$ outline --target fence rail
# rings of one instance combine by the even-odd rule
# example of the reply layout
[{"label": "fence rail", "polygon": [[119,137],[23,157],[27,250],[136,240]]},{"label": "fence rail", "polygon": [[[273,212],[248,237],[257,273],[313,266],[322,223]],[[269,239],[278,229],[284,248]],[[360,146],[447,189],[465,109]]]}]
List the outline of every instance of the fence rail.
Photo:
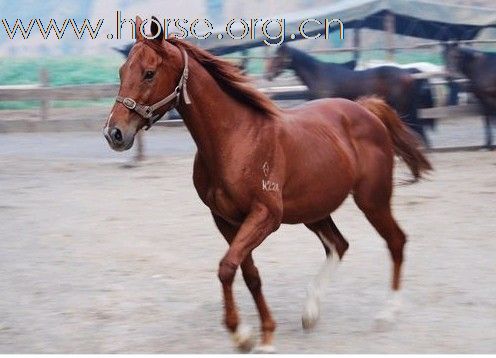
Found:
[{"label": "fence rail", "polygon": [[[91,84],[89,85],[80,85],[53,87],[46,87],[42,85],[18,86],[0,86],[0,101],[40,101],[40,116],[43,121],[49,119],[49,105],[51,101],[90,100],[110,99],[116,97],[119,88],[119,84]],[[266,94],[276,101],[297,100],[303,100],[311,98],[307,87],[303,85],[293,85],[291,86],[279,86],[260,88],[260,91]],[[425,118],[444,118],[463,115],[468,115],[476,113],[479,110],[477,105],[459,105],[461,106],[439,107],[420,110],[419,116]],[[433,73],[423,73],[415,74],[414,77],[423,79],[445,77],[448,73],[440,71]],[[435,85],[444,85],[445,81],[439,81]],[[462,78],[457,81],[467,81]]]},{"label": "fence rail", "polygon": [[96,100],[104,98],[111,98],[116,96],[119,86],[118,84],[95,84],[93,85],[79,85],[71,86],[49,87],[41,87],[41,86],[29,88],[20,87],[16,86],[10,87],[5,86],[0,88],[0,101],[42,101],[46,100],[50,101],[61,100],[59,101],[78,100]]},{"label": "fence rail", "polygon": [[[0,102],[5,101],[40,101],[40,119],[45,120],[49,119],[49,114],[50,102],[55,101],[86,100],[114,99],[118,92],[119,84],[97,84],[51,87],[47,85],[48,82],[46,74],[41,73],[40,76],[41,83],[39,85],[19,86],[0,86]],[[442,120],[450,120],[465,116],[472,116],[481,113],[478,105],[474,104],[465,104],[456,106],[445,106],[419,110],[419,118],[436,118]],[[290,86],[277,86],[264,88],[260,88],[261,91],[268,95],[274,100],[278,101],[297,100],[303,100],[311,98],[307,87],[303,85],[292,85]],[[442,78],[446,77],[448,73],[441,71],[433,73],[422,73],[413,75],[418,79]],[[160,126],[175,126],[182,125],[182,120],[177,114],[168,117],[169,119],[158,124]],[[138,151],[137,158],[144,158],[142,138],[139,135],[138,142],[138,147],[142,149]],[[437,81],[434,85],[442,85],[446,83],[445,81]],[[459,78],[456,81],[462,82],[467,80]],[[456,148],[462,150],[468,150],[465,148]],[[44,123],[50,123],[51,121],[44,121]],[[455,148],[447,149],[442,150],[453,150]],[[472,149],[481,147],[469,148]]]}]

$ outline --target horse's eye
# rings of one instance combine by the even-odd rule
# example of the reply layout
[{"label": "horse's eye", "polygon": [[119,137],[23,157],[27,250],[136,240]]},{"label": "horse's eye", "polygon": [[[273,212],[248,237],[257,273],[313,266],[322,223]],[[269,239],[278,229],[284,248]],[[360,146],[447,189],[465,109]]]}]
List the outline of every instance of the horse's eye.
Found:
[{"label": "horse's eye", "polygon": [[144,77],[145,80],[150,80],[154,78],[155,74],[155,72],[150,70],[148,71],[146,71]]}]

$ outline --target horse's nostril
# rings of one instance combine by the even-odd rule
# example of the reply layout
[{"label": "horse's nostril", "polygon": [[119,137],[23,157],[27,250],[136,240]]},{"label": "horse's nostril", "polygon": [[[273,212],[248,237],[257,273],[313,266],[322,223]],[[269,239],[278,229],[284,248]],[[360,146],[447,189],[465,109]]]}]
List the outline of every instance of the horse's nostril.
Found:
[{"label": "horse's nostril", "polygon": [[123,138],[122,133],[119,129],[115,128],[113,128],[110,133],[110,135],[113,141],[118,143],[122,142]]}]

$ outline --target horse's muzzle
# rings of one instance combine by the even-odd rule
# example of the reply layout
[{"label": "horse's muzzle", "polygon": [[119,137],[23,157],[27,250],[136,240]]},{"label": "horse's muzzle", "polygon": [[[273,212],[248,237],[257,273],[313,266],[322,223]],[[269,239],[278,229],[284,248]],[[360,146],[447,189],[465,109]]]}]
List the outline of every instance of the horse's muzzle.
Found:
[{"label": "horse's muzzle", "polygon": [[133,145],[134,141],[134,135],[126,135],[118,128],[114,127],[112,128],[106,127],[103,131],[104,136],[107,141],[112,149],[119,152],[125,151],[131,149]]}]

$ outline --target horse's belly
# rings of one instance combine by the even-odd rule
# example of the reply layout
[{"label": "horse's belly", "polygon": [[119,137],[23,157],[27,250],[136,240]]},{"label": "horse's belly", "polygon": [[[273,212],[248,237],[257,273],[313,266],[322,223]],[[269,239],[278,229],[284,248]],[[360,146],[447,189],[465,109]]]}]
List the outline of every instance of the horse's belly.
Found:
[{"label": "horse's belly", "polygon": [[337,184],[337,183],[332,184],[331,181],[325,186],[316,186],[309,188],[302,188],[298,194],[284,199],[283,204],[283,222],[288,224],[305,223],[310,223],[315,222],[327,217],[343,203],[352,189],[352,181],[351,177],[348,183]]}]

